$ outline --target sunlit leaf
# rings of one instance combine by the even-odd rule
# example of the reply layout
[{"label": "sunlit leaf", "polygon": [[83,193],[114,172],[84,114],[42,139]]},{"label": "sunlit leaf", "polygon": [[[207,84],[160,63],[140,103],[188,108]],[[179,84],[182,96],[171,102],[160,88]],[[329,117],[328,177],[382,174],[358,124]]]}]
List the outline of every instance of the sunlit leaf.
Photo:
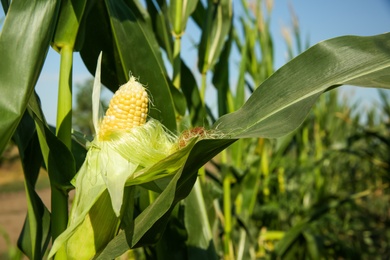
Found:
[{"label": "sunlit leaf", "polygon": [[44,62],[52,37],[56,23],[55,22],[60,2],[55,0],[47,1],[33,1],[13,0],[4,22],[0,36],[0,84],[2,93],[0,97],[0,154],[13,134],[26,108],[29,99],[32,94]]},{"label": "sunlit leaf", "polygon": [[67,46],[73,49],[75,45],[77,35],[78,35],[80,25],[84,12],[87,2],[86,0],[73,1],[71,0],[66,0],[61,2],[61,6],[55,33],[53,40],[53,48],[60,52],[62,47]]},{"label": "sunlit leaf", "polygon": [[274,138],[288,134],[300,125],[319,96],[327,90],[344,84],[368,87],[390,88],[390,34],[384,34],[370,37],[345,36],[332,39],[319,43],[297,57],[278,70],[262,84],[258,88],[243,106],[236,112],[223,116],[214,124],[214,128],[219,130],[235,138],[259,137]]},{"label": "sunlit leaf", "polygon": [[[76,165],[73,156],[69,150],[54,134],[47,125],[41,109],[38,103],[37,97],[35,95],[31,97],[28,105],[28,109],[34,120],[37,127],[37,131],[39,139],[44,162],[48,171],[51,184],[64,191],[72,189],[73,187],[70,182],[76,172]],[[64,167],[65,164],[68,167]]]},{"label": "sunlit leaf", "polygon": [[223,49],[219,57],[219,59],[214,68],[213,79],[212,78],[213,85],[217,88],[218,98],[218,115],[221,116],[230,112],[234,109],[230,103],[229,105],[229,98],[231,98],[231,95],[229,87],[229,58],[233,41],[233,37],[232,36],[233,30],[230,30],[226,43],[223,47]]},{"label": "sunlit leaf", "polygon": [[[198,0],[172,0],[171,2],[170,0],[169,11],[169,16],[174,32],[178,35],[182,34],[185,30],[187,23],[188,19],[190,16],[194,11],[198,3]],[[181,7],[181,9],[178,13],[178,7],[179,3]]]},{"label": "sunlit leaf", "polygon": [[216,2],[212,1],[208,1],[207,14],[204,20],[202,33],[201,40],[199,47],[199,60],[198,67],[201,73],[205,73],[209,70],[213,68],[219,57],[224,45],[225,41],[230,29],[232,21],[232,4],[231,0],[223,0]]},{"label": "sunlit leaf", "polygon": [[192,126],[207,126],[208,121],[205,121],[206,115],[207,114],[200,96],[200,94],[196,80],[193,74],[186,64],[182,60],[181,65],[181,82],[182,90],[187,102],[187,108],[189,112],[191,120]]},{"label": "sunlit leaf", "polygon": [[171,64],[173,61],[173,39],[171,31],[170,22],[167,14],[168,12],[167,4],[165,0],[154,1],[152,0],[147,0],[146,3],[148,12],[152,21],[153,30],[155,34],[160,46],[166,51],[168,58]]}]

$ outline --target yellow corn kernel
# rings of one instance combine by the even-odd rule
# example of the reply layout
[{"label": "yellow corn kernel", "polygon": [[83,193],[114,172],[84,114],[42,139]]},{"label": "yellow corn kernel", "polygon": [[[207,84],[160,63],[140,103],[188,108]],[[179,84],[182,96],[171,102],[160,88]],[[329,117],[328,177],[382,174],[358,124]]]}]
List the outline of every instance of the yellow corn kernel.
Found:
[{"label": "yellow corn kernel", "polygon": [[146,121],[148,109],[148,95],[144,87],[132,76],[131,76],[129,81],[123,85],[116,91],[109,104],[109,107],[100,125],[99,134],[99,140],[107,140],[111,133],[117,131],[130,129],[134,127],[143,125]]}]

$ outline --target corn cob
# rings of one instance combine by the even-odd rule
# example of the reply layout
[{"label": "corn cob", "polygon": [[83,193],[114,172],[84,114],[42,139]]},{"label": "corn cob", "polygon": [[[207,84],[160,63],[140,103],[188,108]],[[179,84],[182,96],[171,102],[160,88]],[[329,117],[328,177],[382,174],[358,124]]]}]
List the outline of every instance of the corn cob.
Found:
[{"label": "corn cob", "polygon": [[132,76],[131,76],[130,80],[119,88],[114,95],[110,102],[109,107],[104,118],[100,125],[99,134],[99,140],[108,140],[112,132],[123,130],[127,130],[137,126],[145,125],[148,109],[148,95],[144,87]]}]

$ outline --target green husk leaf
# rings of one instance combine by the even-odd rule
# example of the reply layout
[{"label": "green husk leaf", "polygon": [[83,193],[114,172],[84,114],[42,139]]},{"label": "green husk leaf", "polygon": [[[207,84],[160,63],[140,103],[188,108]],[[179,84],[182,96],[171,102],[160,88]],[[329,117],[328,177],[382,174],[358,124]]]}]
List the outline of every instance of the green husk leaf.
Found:
[{"label": "green husk leaf", "polygon": [[100,167],[99,162],[98,153],[89,151],[86,160],[80,170],[75,177],[73,183],[76,188],[76,194],[74,199],[67,229],[56,239],[49,254],[49,258],[53,256],[66,241],[75,233],[77,228],[81,225],[89,211],[94,204],[106,188],[105,183],[97,167]]},{"label": "green husk leaf", "polygon": [[99,130],[99,121],[102,116],[103,110],[101,106],[100,98],[101,90],[101,71],[102,51],[99,55],[95,73],[95,77],[94,82],[92,94],[92,111],[93,115],[92,116],[93,124],[95,132],[96,134]]},{"label": "green husk leaf", "polygon": [[132,161],[139,163],[142,167],[147,167],[163,159],[173,152],[177,148],[174,144],[176,140],[174,136],[168,133],[160,122],[151,118],[145,125],[131,129],[126,132],[114,134],[111,141],[107,144],[115,151],[125,158],[131,158]]}]

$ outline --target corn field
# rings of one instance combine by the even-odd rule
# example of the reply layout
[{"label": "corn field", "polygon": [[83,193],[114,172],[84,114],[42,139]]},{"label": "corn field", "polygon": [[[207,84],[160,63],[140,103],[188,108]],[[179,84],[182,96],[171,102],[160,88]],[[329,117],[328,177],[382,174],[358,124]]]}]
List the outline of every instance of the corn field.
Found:
[{"label": "corn field", "polygon": [[[5,16],[0,37],[0,153],[12,141],[18,147],[23,167],[28,211],[18,242],[19,252],[9,258],[51,259],[385,259],[390,257],[389,163],[390,159],[390,98],[385,89],[390,89],[390,33],[366,37],[344,36],[320,42],[309,48],[302,42],[298,22],[292,21],[292,36],[285,39],[290,61],[274,72],[274,45],[270,25],[271,1],[240,1],[244,13],[236,14],[231,1],[131,0],[40,0],[34,1],[1,1]],[[73,57],[77,52],[94,79],[91,100],[92,135],[77,131],[72,125]],[[57,117],[56,126],[48,125],[35,87],[50,47],[60,55]],[[363,115],[357,104],[346,103],[335,90],[342,85],[380,88],[381,103]],[[50,208],[42,202],[36,191],[37,177],[42,166],[50,178],[51,200]],[[182,39],[189,36],[197,51],[196,67],[190,66],[194,63],[183,58]],[[107,110],[101,106],[101,85],[115,93]],[[189,21],[193,21],[201,33],[196,40],[186,30]],[[73,189],[76,194],[69,207],[69,193]],[[211,88],[216,94],[213,101],[207,93]]]}]

